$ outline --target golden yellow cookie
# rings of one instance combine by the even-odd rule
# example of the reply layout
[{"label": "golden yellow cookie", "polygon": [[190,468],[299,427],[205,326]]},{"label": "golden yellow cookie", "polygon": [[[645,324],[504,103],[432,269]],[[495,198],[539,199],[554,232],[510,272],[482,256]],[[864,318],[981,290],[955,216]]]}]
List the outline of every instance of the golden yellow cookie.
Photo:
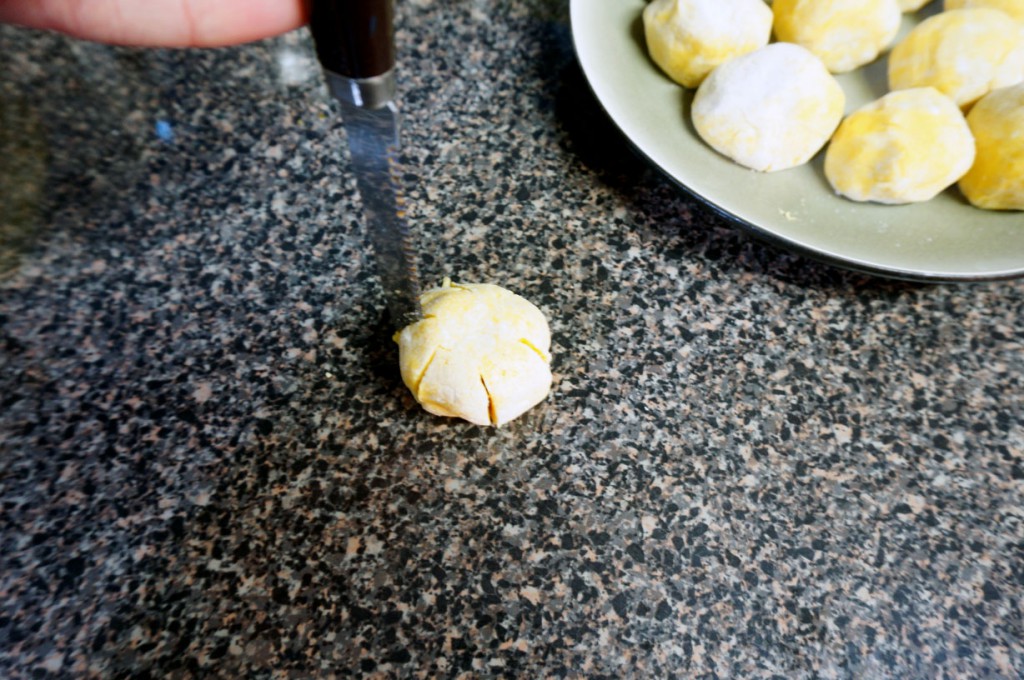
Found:
[{"label": "golden yellow cookie", "polygon": [[927,201],[957,181],[971,166],[975,155],[973,138],[961,111],[953,101],[933,88],[927,87],[892,92],[856,110],[842,122],[833,137],[825,156],[825,174],[832,187],[840,194],[856,201],[870,201],[893,204]]},{"label": "golden yellow cookie", "polygon": [[779,41],[795,43],[805,47],[818,56],[832,73],[847,72],[872,61],[893,42],[899,29],[902,13],[897,0],[775,0],[773,6],[775,35]]},{"label": "golden yellow cookie", "polygon": [[642,17],[647,47],[652,60],[674,81],[686,87],[697,87],[711,70],[722,63],[766,45],[771,37],[772,11],[760,0],[653,0],[643,10]]},{"label": "golden yellow cookie", "polygon": [[1024,22],[1024,0],[945,0],[944,5],[945,10],[969,8],[989,8],[1001,10],[1005,12],[1017,20]]},{"label": "golden yellow cookie", "polygon": [[967,107],[990,90],[1024,81],[1024,36],[1020,24],[1000,10],[978,8],[950,10],[933,16],[918,24],[890,53],[888,68],[889,85],[892,90],[931,86],[953,98],[960,107]]},{"label": "golden yellow cookie", "polygon": [[1024,210],[1024,83],[1010,87],[994,90],[979,100],[968,115],[967,120],[976,140],[976,158],[972,167],[960,180],[959,187],[970,202],[980,208],[1002,210]]},{"label": "golden yellow cookie", "polygon": [[787,43],[774,43],[724,64],[714,70],[698,89],[691,107],[692,122],[702,139],[719,152],[744,166],[761,171],[776,171],[804,164],[823,147],[841,120],[845,103],[845,96],[839,84],[816,56],[798,45]]},{"label": "golden yellow cookie", "polygon": [[473,423],[501,425],[517,417],[547,397],[552,380],[549,364],[550,336],[548,324],[542,312],[530,302],[506,289],[492,284],[453,284],[446,278],[440,287],[426,291],[421,298],[424,317],[401,330],[394,336],[399,346],[399,359],[402,378],[420,404],[428,411],[437,415],[460,417]]}]

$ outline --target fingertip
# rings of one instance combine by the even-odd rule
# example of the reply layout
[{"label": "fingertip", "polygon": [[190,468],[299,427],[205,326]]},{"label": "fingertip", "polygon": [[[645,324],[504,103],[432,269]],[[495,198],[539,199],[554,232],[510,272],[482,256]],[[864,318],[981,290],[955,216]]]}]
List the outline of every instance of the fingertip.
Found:
[{"label": "fingertip", "polygon": [[275,36],[300,28],[307,22],[308,12],[305,1],[300,0],[210,0],[192,4],[192,26],[186,44],[179,46],[211,47],[242,44]]}]

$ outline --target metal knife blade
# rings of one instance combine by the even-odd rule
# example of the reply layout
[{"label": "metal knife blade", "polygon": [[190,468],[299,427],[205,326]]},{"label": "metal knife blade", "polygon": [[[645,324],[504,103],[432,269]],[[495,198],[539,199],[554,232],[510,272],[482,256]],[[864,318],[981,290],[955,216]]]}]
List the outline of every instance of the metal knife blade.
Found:
[{"label": "metal knife blade", "polygon": [[394,47],[392,31],[393,8],[390,0],[313,0],[310,25],[329,89],[341,105],[352,164],[361,198],[368,238],[376,256],[379,276],[393,324],[400,329],[421,317],[419,278],[397,174],[400,120],[395,100]]}]

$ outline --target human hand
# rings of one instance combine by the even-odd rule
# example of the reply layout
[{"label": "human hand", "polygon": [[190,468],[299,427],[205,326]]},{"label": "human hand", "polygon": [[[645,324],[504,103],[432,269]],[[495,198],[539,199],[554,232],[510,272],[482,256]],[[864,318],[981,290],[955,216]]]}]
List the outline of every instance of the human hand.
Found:
[{"label": "human hand", "polygon": [[238,44],[286,32],[305,24],[307,13],[304,0],[0,0],[0,21],[65,33],[80,38],[113,44],[161,47],[208,47]]}]

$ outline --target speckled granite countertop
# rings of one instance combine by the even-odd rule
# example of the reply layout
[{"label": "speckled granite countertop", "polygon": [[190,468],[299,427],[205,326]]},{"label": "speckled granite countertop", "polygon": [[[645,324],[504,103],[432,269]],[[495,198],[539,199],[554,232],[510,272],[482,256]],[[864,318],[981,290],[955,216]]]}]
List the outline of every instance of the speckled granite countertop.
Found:
[{"label": "speckled granite countertop", "polygon": [[480,428],[427,415],[402,387],[362,229],[340,121],[320,82],[305,31],[237,49],[189,52],[116,50],[8,28],[0,30],[0,95],[22,126],[20,154],[39,149],[46,173],[22,172],[25,194],[43,197],[4,244],[7,269],[0,282],[0,675],[11,678],[374,677],[652,678],[691,677],[1018,677],[1024,674],[1024,416],[1022,406],[1024,282],[934,286],[887,282],[822,266],[748,240],[636,160],[595,104],[574,61],[564,8],[540,0],[401,3],[398,34],[412,214],[425,278],[496,282],[522,293],[550,315],[556,384],[548,401],[505,428]]}]

